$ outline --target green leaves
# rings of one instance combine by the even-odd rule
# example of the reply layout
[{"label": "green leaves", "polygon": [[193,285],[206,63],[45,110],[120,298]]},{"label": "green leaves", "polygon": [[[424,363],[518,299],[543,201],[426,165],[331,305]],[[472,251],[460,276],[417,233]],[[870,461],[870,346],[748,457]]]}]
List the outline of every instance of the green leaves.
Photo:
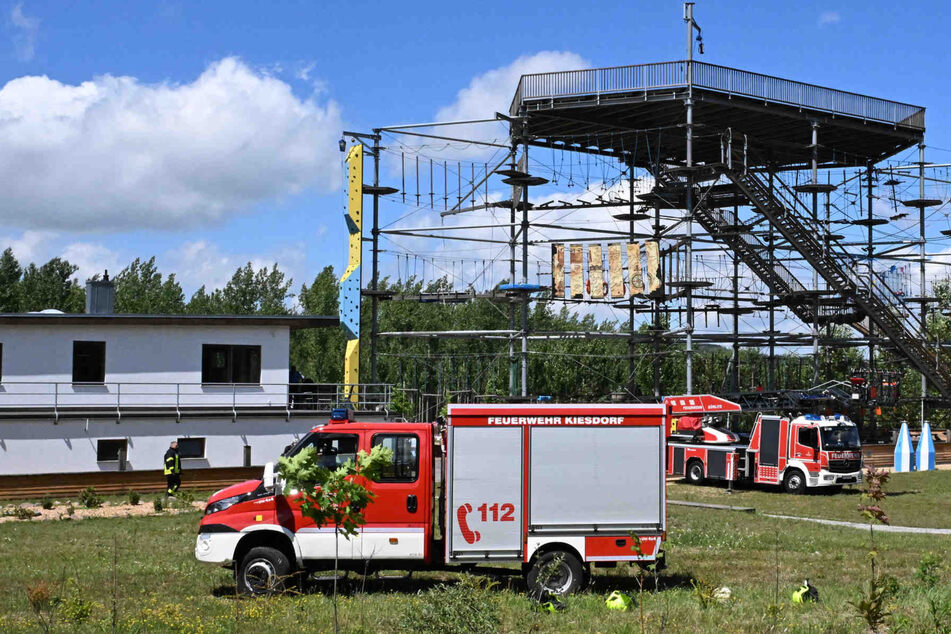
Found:
[{"label": "green leaves", "polygon": [[182,314],[185,310],[184,294],[173,273],[165,279],[155,266],[155,256],[145,261],[137,258],[115,277],[116,289],[116,300],[115,309],[117,313],[148,314]]},{"label": "green leaves", "polygon": [[368,480],[378,479],[387,465],[391,463],[394,453],[384,446],[374,446],[370,453],[360,450],[355,461],[349,460],[333,471],[320,465],[316,449],[310,446],[291,458],[279,458],[279,467],[284,483],[284,496],[291,496],[295,489],[301,497],[301,513],[314,521],[318,527],[330,524],[348,538],[356,533],[364,521],[363,512],[376,496],[363,484]]}]

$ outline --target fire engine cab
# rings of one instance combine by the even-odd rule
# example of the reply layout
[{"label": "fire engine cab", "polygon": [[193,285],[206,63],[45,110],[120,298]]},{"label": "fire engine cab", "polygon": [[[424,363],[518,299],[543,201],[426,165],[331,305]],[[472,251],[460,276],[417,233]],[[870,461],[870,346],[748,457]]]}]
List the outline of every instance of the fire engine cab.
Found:
[{"label": "fire engine cab", "polygon": [[297,574],[333,568],[336,549],[341,568],[355,571],[433,569],[501,562],[520,563],[530,589],[558,594],[568,594],[585,585],[592,567],[612,566],[619,562],[648,562],[658,560],[666,529],[665,464],[667,417],[664,405],[579,405],[535,404],[531,405],[450,405],[447,423],[352,422],[349,417],[317,427],[284,453],[291,456],[311,446],[330,469],[379,444],[392,449],[393,459],[383,478],[368,485],[376,497],[364,510],[365,524],[353,538],[337,537],[333,526],[318,527],[300,513],[301,495],[283,495],[283,482],[270,463],[262,479],[237,484],[212,494],[201,521],[195,552],[199,560],[233,567],[239,591],[249,594],[273,592]]},{"label": "fire engine cab", "polygon": [[[810,414],[793,418],[759,414],[747,443],[742,441],[737,433],[710,425],[677,401],[685,396],[667,400],[672,422],[668,444],[667,471],[673,475],[684,475],[688,482],[700,484],[707,480],[745,481],[757,483],[780,485],[788,493],[802,493],[809,487],[831,487],[839,489],[846,484],[855,484],[862,481],[862,452],[857,427],[844,415],[825,416]],[[739,405],[725,401],[726,405],[719,411],[740,411]]]}]

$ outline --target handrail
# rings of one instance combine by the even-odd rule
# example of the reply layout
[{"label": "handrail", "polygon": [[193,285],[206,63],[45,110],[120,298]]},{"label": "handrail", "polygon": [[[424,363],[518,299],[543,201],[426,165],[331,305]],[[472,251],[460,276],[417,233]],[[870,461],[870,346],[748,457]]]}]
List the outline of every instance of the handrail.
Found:
[{"label": "handrail", "polygon": [[[245,409],[280,411],[287,414],[294,411],[324,410],[340,406],[355,405],[362,410],[391,406],[393,393],[391,384],[367,384],[345,385],[333,383],[257,383],[253,384],[174,382],[131,382],[75,383],[67,381],[15,381],[5,380],[0,383],[0,413],[28,413],[32,410],[51,411],[55,421],[59,420],[68,410],[93,409],[109,411],[118,419],[133,410],[166,409],[177,419],[181,419],[183,411],[199,409],[222,409],[235,418]],[[354,404],[349,397],[351,390],[357,394],[358,400]]]},{"label": "handrail", "polygon": [[[924,107],[762,74],[701,62],[693,61],[693,86],[727,94],[768,100],[776,103],[833,113],[920,130],[924,130]],[[510,108],[510,114],[516,117],[523,102],[529,100],[546,99],[687,87],[686,60],[677,61],[591,69],[530,74],[521,77]]]}]

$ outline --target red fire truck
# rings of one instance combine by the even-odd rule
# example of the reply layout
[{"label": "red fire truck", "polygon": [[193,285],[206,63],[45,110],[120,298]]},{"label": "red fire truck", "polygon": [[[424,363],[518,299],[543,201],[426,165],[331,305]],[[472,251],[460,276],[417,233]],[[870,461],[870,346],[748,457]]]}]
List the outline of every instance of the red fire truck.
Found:
[{"label": "red fire truck", "polygon": [[[668,440],[667,473],[674,475],[684,475],[688,482],[699,484],[707,480],[743,481],[779,485],[788,493],[803,493],[807,488],[828,487],[839,489],[845,484],[854,484],[862,481],[862,454],[857,427],[843,415],[825,416],[809,414],[792,418],[759,414],[748,442],[742,441],[737,433],[705,424],[693,411],[684,408],[685,400],[699,397],[673,397],[666,400],[672,414],[672,429]],[[720,411],[740,411],[739,405],[725,401]]]},{"label": "red fire truck", "polygon": [[[285,453],[290,456],[312,445],[330,468],[380,444],[393,450],[393,461],[382,479],[369,485],[376,498],[365,510],[365,524],[356,536],[338,540],[340,567],[355,570],[437,569],[503,562],[519,562],[530,588],[558,594],[571,593],[585,584],[592,567],[612,567],[618,562],[647,562],[657,560],[666,531],[665,450],[668,419],[664,405],[451,405],[446,424],[352,422],[347,415],[315,428]],[[333,568],[336,535],[333,526],[318,527],[300,513],[300,495],[282,495],[283,484],[269,463],[262,479],[237,484],[212,494],[200,524],[195,553],[199,560],[233,567],[239,591],[250,594],[273,592],[296,574]]]}]

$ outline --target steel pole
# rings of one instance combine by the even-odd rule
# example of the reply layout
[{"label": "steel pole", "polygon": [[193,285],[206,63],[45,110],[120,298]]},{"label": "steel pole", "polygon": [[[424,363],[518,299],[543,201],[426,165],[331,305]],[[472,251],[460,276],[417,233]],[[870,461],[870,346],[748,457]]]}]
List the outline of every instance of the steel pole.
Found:
[{"label": "steel pole", "polygon": [[[688,285],[692,280],[692,222],[693,208],[692,191],[693,181],[692,174],[688,169],[686,187],[686,212],[685,277],[688,283],[686,290],[686,317],[687,321],[685,358],[686,372],[686,394],[693,394],[693,313],[692,288]],[[686,124],[686,168],[693,168],[692,146],[693,116],[692,82],[693,70],[692,62],[693,58],[693,3],[688,1],[685,5],[686,16],[687,74]]]},{"label": "steel pole", "polygon": [[[529,294],[523,289],[522,294],[521,319],[521,395],[525,398],[528,394],[528,312]],[[522,189],[522,200],[523,204],[521,228],[522,248],[522,284],[528,286],[528,270],[529,266],[528,259],[528,233],[529,225],[528,214],[529,188],[526,184]],[[528,140],[525,138],[523,155],[525,166],[528,173]]]},{"label": "steel pole", "polygon": [[380,232],[379,223],[379,193],[378,189],[379,181],[380,148],[378,131],[374,131],[373,148],[374,171],[373,182],[374,186],[372,216],[372,257],[371,288],[373,292],[371,298],[371,324],[370,347],[370,383],[378,383],[377,346],[379,330],[378,299],[377,293],[378,287],[378,271],[379,237]]},{"label": "steel pole", "polygon": [[[922,204],[919,208],[919,272],[920,288],[919,293],[921,300],[920,309],[921,335],[923,340],[927,340],[927,305],[924,300],[926,296],[926,243],[925,220],[925,208]],[[918,147],[919,151],[919,200],[923,201],[925,197],[925,146],[922,142]],[[927,378],[922,373],[921,380],[921,392],[920,423],[924,424],[926,411]]]}]

